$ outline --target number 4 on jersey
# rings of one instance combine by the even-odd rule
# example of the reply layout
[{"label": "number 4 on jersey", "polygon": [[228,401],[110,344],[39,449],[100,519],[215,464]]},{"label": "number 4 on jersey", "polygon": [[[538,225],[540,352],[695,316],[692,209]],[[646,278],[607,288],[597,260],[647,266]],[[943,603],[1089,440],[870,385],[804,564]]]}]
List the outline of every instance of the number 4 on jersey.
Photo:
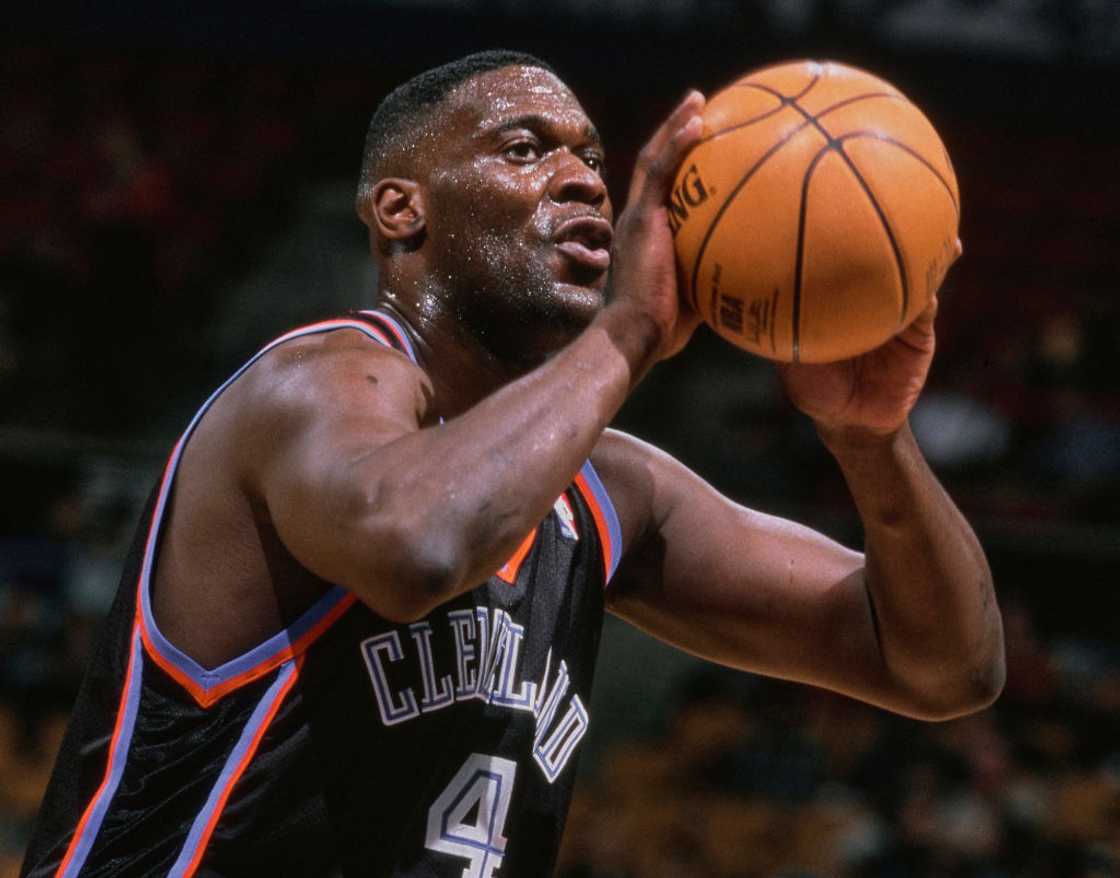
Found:
[{"label": "number 4 on jersey", "polygon": [[466,859],[468,863],[461,878],[492,878],[501,865],[507,843],[504,828],[511,799],[517,766],[515,762],[500,757],[475,753],[470,755],[429,809],[426,839],[426,848]]}]

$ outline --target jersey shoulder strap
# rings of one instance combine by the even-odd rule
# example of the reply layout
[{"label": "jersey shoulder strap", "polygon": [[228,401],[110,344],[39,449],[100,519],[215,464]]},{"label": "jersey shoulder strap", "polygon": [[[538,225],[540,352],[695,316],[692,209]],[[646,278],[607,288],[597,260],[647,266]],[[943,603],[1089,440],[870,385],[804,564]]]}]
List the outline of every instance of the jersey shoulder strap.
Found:
[{"label": "jersey shoulder strap", "polygon": [[403,323],[384,310],[371,309],[352,312],[351,317],[361,321],[370,327],[384,343],[407,356],[413,363],[419,365],[419,360],[416,349],[409,332]]}]

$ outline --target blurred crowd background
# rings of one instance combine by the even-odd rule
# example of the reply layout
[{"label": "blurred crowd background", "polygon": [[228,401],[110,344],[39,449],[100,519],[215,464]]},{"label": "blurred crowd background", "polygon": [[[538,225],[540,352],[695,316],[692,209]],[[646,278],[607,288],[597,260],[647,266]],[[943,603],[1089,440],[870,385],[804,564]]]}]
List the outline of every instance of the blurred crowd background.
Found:
[{"label": "blurred crowd background", "polygon": [[[109,605],[138,513],[172,442],[209,391],[267,339],[298,322],[373,303],[377,286],[351,206],[366,123],[381,96],[411,74],[478,48],[507,47],[540,53],[571,83],[606,137],[611,191],[620,207],[633,158],[647,134],[688,85],[713,91],[753,66],[794,57],[839,58],[890,78],[925,109],[943,135],[961,180],[964,254],[945,284],[939,321],[940,356],[912,423],[929,460],[975,524],[988,550],[1006,615],[1009,685],[998,705],[972,718],[935,726],[909,722],[815,690],[706,667],[608,619],[588,742],[560,868],[564,878],[698,878],[918,876],[1101,878],[1120,874],[1120,600],[1120,390],[1114,360],[1120,348],[1120,150],[1113,85],[1120,70],[1120,5],[1108,0],[559,0],[548,4],[499,0],[328,0],[315,4],[125,4],[22,8],[0,37],[0,848],[0,876],[14,875],[100,618]],[[678,360],[658,368],[625,407],[618,424],[668,449],[739,501],[807,522],[853,546],[861,537],[842,480],[806,422],[788,407],[770,365],[737,352],[704,330]]]}]

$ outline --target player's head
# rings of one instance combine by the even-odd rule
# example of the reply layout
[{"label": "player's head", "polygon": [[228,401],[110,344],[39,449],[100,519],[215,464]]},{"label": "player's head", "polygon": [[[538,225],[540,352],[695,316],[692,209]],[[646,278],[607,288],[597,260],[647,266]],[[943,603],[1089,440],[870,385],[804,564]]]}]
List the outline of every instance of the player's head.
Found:
[{"label": "player's head", "polygon": [[421,74],[390,93],[374,114],[367,137],[357,208],[368,228],[390,295],[424,297],[453,308],[457,317],[496,345],[507,345],[509,333],[535,337],[553,332],[558,342],[586,323],[602,303],[610,243],[611,208],[602,176],[603,153],[600,138],[574,95],[545,62],[517,52],[478,53]]},{"label": "player's head", "polygon": [[358,194],[359,203],[370,195],[377,180],[387,176],[411,176],[415,174],[417,153],[425,144],[425,136],[432,133],[433,122],[438,124],[441,110],[453,89],[475,76],[508,66],[532,67],[555,73],[549,64],[529,54],[505,50],[493,50],[475,53],[422,72],[397,87],[380,102],[371,119],[366,135]]}]

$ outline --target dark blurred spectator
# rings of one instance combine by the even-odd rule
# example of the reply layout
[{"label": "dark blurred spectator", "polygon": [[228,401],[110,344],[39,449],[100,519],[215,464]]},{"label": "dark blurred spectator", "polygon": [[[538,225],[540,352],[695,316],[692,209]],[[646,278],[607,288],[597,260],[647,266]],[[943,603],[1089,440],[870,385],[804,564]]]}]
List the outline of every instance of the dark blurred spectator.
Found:
[{"label": "dark blurred spectator", "polygon": [[[1120,746],[1116,726],[1120,696],[1120,662],[1115,651],[1078,640],[1052,646],[1042,642],[1024,605],[1009,601],[1009,687],[1003,701],[983,713],[942,724],[914,723],[828,693],[706,667],[683,681],[678,705],[663,740],[620,744],[606,757],[594,779],[579,789],[562,855],[562,878],[638,878],[682,874],[699,878],[946,878],[1100,878],[1116,876],[1120,846]],[[1091,743],[1102,723],[1106,730],[1097,744]]]}]

